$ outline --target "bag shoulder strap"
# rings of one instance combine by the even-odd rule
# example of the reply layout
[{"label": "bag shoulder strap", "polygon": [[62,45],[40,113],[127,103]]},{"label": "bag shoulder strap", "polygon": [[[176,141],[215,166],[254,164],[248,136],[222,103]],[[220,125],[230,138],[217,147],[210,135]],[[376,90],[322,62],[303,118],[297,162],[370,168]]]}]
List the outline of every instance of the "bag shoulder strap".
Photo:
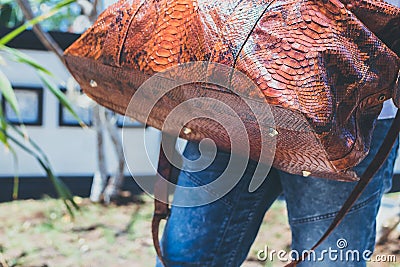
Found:
[{"label": "bag shoulder strap", "polygon": [[[170,213],[170,209],[168,199],[169,190],[168,189],[168,185],[172,179],[172,166],[167,157],[164,149],[168,149],[162,145],[168,142],[168,148],[175,148],[174,144],[176,143],[176,138],[168,135],[169,134],[162,133],[162,142],[160,146],[160,150],[158,166],[157,171],[157,180],[154,186],[154,211],[152,221],[152,235],[153,243],[158,257],[161,262],[165,267],[167,266],[164,258],[163,258],[159,240],[159,229],[161,220],[167,219]],[[169,151],[169,155],[174,152]]]}]

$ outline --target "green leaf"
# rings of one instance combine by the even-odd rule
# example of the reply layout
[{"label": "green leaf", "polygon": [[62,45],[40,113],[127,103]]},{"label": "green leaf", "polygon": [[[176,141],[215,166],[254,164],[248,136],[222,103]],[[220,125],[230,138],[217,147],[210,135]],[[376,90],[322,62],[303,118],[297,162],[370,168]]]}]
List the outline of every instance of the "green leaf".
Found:
[{"label": "green leaf", "polygon": [[72,107],[69,101],[63,92],[46,77],[46,75],[53,76],[51,72],[31,58],[23,53],[15,49],[10,48],[0,44],[0,50],[3,50],[13,57],[14,60],[19,62],[28,64],[36,70],[40,78],[43,83],[53,94],[60,102],[73,116],[79,123],[83,127],[87,127],[83,121],[79,117]]},{"label": "green leaf", "polygon": [[4,45],[16,37],[21,33],[27,29],[40,22],[52,16],[57,13],[60,9],[76,1],[77,0],[64,0],[56,5],[48,12],[32,19],[26,22],[22,25],[9,33],[0,39],[0,44]]},{"label": "green leaf", "polygon": [[4,144],[7,148],[9,147],[7,139],[5,135],[1,132],[0,133],[0,142]]},{"label": "green leaf", "polygon": [[[7,130],[8,123],[7,125],[5,118],[4,119],[3,109],[1,105],[0,107],[0,129],[1,129],[5,131]],[[7,147],[9,146],[8,143],[6,136],[2,133],[4,132],[0,132],[0,142],[2,143]]]},{"label": "green leaf", "polygon": [[[56,176],[54,174],[46,157],[42,158],[41,154],[44,152],[40,151],[36,151],[30,148],[26,143],[26,142],[34,148],[38,146],[30,139],[24,142],[19,141],[18,139],[4,131],[1,128],[0,131],[1,132],[8,137],[7,138],[11,141],[16,145],[29,154],[34,157],[45,171],[48,177],[53,184],[58,195],[64,202],[69,212],[72,217],[74,216],[71,206],[75,208],[75,209],[79,209],[79,206],[75,202],[71,193],[65,184]],[[19,135],[23,134],[22,132],[18,132]]]},{"label": "green leaf", "polygon": [[53,94],[60,102],[73,116],[79,123],[82,127],[86,127],[85,123],[83,122],[74,110],[71,105],[69,101],[63,92],[48,79],[47,78],[44,74],[39,71],[38,72],[39,76],[42,81],[44,84]]},{"label": "green leaf", "polygon": [[7,132],[8,127],[9,125],[4,116],[3,109],[0,105],[0,130],[1,128],[0,135],[0,142],[3,143],[6,148],[7,149],[12,152],[14,156],[16,156],[16,152],[10,146],[8,142],[7,135],[2,132]]},{"label": "green leaf", "polygon": [[24,63],[32,67],[37,70],[41,71],[47,74],[48,75],[52,75],[50,71],[49,71],[44,67],[33,59],[27,55],[21,52],[16,49],[12,48],[10,48],[4,45],[0,45],[0,50],[2,50],[4,51],[12,57],[13,61]]},{"label": "green leaf", "polygon": [[4,144],[7,149],[11,152],[13,156],[14,166],[14,178],[13,195],[13,199],[17,199],[18,196],[19,186],[18,163],[18,158],[16,153],[14,149],[9,145],[7,136],[6,134],[8,125],[4,117],[4,115],[2,107],[0,105],[0,129],[3,131],[0,131],[0,142]]},{"label": "green leaf", "polygon": [[36,142],[28,137],[27,136],[25,132],[25,131],[22,130],[14,125],[10,124],[9,127],[22,139],[30,144],[36,151],[45,162],[49,165],[50,165],[49,161],[47,157],[44,152]]},{"label": "green leaf", "polygon": [[14,91],[10,82],[3,72],[0,69],[0,91],[10,105],[10,106],[17,115],[18,117],[19,115],[19,110],[17,100]]}]

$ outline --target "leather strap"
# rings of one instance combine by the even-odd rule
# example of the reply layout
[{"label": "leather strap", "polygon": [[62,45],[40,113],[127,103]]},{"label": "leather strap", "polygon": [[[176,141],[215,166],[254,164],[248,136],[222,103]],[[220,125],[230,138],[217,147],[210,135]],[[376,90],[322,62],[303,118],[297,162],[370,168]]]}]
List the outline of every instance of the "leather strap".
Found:
[{"label": "leather strap", "polygon": [[[379,150],[372,161],[347,199],[329,227],[320,239],[310,250],[315,250],[333,231],[341,222],[377,172],[387,158],[398,136],[400,129],[400,111],[399,109],[388,133]],[[167,267],[167,266],[163,258],[159,242],[159,225],[161,220],[167,218],[169,214],[168,195],[168,185],[166,181],[171,180],[171,171],[172,167],[165,155],[163,148],[161,146],[160,151],[158,174],[161,176],[155,185],[155,209],[152,222],[152,230],[153,242],[158,256],[163,265]],[[286,267],[294,267],[308,256],[308,254],[304,254],[300,259],[285,266]]]},{"label": "leather strap", "polygon": [[[399,134],[400,128],[400,109],[399,109],[393,122],[391,127],[388,132],[379,150],[375,156],[373,160],[367,168],[361,177],[359,181],[347,199],[329,227],[324,234],[320,239],[310,250],[315,250],[333,231],[341,222],[346,215],[365,189],[368,184],[380,168],[387,158]],[[306,252],[300,259],[289,264],[284,267],[291,267],[295,266],[302,261],[309,255]]]},{"label": "leather strap", "polygon": [[157,174],[158,178],[155,184],[154,189],[154,207],[155,207],[152,220],[152,235],[153,243],[158,257],[162,264],[167,267],[164,259],[162,253],[159,240],[159,228],[161,220],[168,218],[170,211],[168,200],[168,184],[171,180],[172,165],[170,163],[167,157],[164,149],[171,149],[169,155],[172,155],[174,147],[176,142],[176,138],[163,133],[162,136],[162,145],[160,147],[159,161],[158,165]]}]

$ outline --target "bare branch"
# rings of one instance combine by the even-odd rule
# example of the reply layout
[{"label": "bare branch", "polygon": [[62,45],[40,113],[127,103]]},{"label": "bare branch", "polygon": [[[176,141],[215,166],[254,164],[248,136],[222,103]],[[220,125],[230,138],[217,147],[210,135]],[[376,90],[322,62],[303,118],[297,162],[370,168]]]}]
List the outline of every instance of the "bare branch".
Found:
[{"label": "bare branch", "polygon": [[104,192],[104,199],[106,204],[108,204],[117,197],[120,190],[123,184],[124,180],[125,159],[123,149],[122,141],[118,132],[116,124],[111,124],[110,113],[106,111],[106,116],[103,122],[105,125],[110,137],[114,147],[118,162],[117,167],[115,174],[111,177],[107,186]]},{"label": "bare branch", "polygon": [[[63,57],[63,51],[51,36],[51,35],[44,31],[42,27],[38,24],[37,24],[33,26],[33,30],[36,35],[38,38],[46,48],[47,49],[55,53],[60,60],[65,66],[65,61]],[[34,18],[34,15],[31,8],[29,3],[28,0],[16,0],[16,1],[18,5],[21,9],[24,15],[27,20],[30,20]]]},{"label": "bare branch", "polygon": [[93,8],[91,14],[89,16],[90,21],[93,23],[96,19],[98,15],[98,5],[99,1],[98,0],[94,0],[93,4]]},{"label": "bare branch", "polygon": [[102,117],[105,111],[105,108],[98,105],[95,105],[93,109],[93,121],[96,132],[97,140],[97,169],[94,176],[93,180],[92,185],[90,196],[91,201],[96,202],[101,202],[101,197],[103,193],[106,186],[107,180],[107,173],[106,160],[104,146],[104,135],[103,131],[104,125],[102,121]]}]

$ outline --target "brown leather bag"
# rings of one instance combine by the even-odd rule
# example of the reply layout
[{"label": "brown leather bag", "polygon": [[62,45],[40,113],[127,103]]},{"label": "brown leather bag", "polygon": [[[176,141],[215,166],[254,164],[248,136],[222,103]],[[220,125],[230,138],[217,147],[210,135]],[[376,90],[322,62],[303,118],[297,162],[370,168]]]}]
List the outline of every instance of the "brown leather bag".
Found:
[{"label": "brown leather bag", "polygon": [[[356,165],[367,155],[375,122],[384,101],[392,97],[398,107],[400,100],[399,72],[400,66],[400,9],[378,0],[290,0],[286,1],[264,0],[229,0],[225,1],[167,0],[154,1],[122,0],[106,10],[89,30],[65,51],[65,58],[69,69],[87,94],[101,104],[115,111],[134,118],[161,130],[167,117],[180,103],[199,97],[215,99],[228,105],[236,112],[240,120],[232,120],[233,128],[244,124],[250,149],[250,158],[263,162],[271,159],[271,152],[275,152],[273,166],[293,174],[310,175],[338,180],[353,181],[359,179],[350,168]],[[228,89],[209,85],[206,80],[181,86],[169,92],[156,103],[152,103],[151,89],[133,109],[129,104],[136,91],[155,74],[192,61],[218,63],[240,71],[252,80],[257,87],[241,87],[230,80],[232,73],[225,73],[229,84],[235,85]],[[174,122],[181,127],[180,137],[190,140],[213,139],[220,149],[230,150],[231,146],[229,135],[218,122],[204,117],[191,121],[179,120]],[[205,104],[184,109],[180,114],[188,113],[223,117],[229,120],[229,114],[211,105]],[[270,133],[276,142],[276,151],[270,151],[269,141],[263,142],[264,133]],[[256,119],[269,109],[275,121]],[[171,71],[164,79],[170,79],[183,74]],[[150,104],[155,107],[148,115],[145,111]],[[395,125],[392,135],[396,136],[399,128]],[[173,133],[168,127],[163,130],[168,133]],[[386,157],[382,151],[381,162]]]},{"label": "brown leather bag", "polygon": [[[346,5],[337,0],[327,1],[255,1],[245,0],[216,1],[209,3],[190,0],[174,1],[121,1],[107,9],[87,32],[66,50],[65,57],[69,68],[86,93],[100,104],[161,130],[166,117],[178,104],[194,97],[210,97],[222,100],[236,110],[248,131],[251,159],[260,160],[260,131],[251,130],[257,126],[248,115],[240,98],[248,97],[254,103],[262,101],[269,104],[275,119],[277,137],[274,166],[293,174],[306,174],[340,180],[357,180],[356,174],[348,170],[363,159],[368,152],[374,122],[380,111],[383,101],[392,98],[399,104],[399,87],[396,83],[400,66],[400,59],[389,47],[398,45],[400,9],[378,1],[355,1]],[[258,87],[249,92],[239,86],[230,92],[221,88],[202,87],[198,83],[170,93],[156,105],[148,121],[143,111],[145,106],[154,104],[143,99],[143,107],[128,109],[129,102],[135,92],[151,75],[182,63],[204,61],[220,63],[239,70],[251,78]],[[207,137],[215,140],[219,148],[228,150],[230,146],[229,136],[223,132],[216,122],[205,119],[198,119],[183,125],[190,129],[190,134],[181,133],[181,137],[190,140],[200,140]],[[264,132],[269,132],[270,123],[258,126]],[[386,29],[395,26],[397,31],[387,35]],[[255,112],[264,112],[262,105],[257,104]],[[270,157],[270,153],[264,153],[267,161]]]}]

